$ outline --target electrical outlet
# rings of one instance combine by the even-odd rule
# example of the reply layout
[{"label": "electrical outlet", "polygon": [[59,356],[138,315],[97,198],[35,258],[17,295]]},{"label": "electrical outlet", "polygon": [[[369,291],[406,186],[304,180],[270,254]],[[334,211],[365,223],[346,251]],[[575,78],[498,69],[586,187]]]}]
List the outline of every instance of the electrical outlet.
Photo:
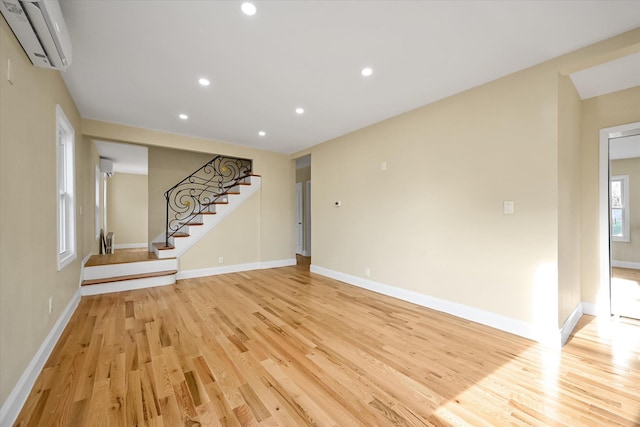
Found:
[{"label": "electrical outlet", "polygon": [[367,267],[365,269],[365,275],[366,277],[370,277],[370,269],[371,268]]},{"label": "electrical outlet", "polygon": [[48,311],[50,315],[52,312],[53,307],[53,303],[52,296],[50,296],[48,302]]},{"label": "electrical outlet", "polygon": [[224,262],[224,257],[220,256],[218,259],[219,264],[223,264]]},{"label": "electrical outlet", "polygon": [[381,165],[381,171],[386,171],[387,169],[387,162],[382,162]]}]

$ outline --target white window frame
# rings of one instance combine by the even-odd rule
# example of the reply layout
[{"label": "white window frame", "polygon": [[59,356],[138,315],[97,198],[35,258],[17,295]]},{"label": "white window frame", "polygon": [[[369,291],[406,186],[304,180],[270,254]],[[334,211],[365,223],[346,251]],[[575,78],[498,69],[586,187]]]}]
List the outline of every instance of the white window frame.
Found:
[{"label": "white window frame", "polygon": [[[629,175],[610,176],[610,182],[619,181],[622,187],[622,199],[623,204],[622,208],[615,208],[622,210],[622,236],[611,236],[612,241],[623,242],[630,242],[629,205]],[[610,214],[612,217],[612,212],[613,208],[610,200]]]},{"label": "white window frame", "polygon": [[56,167],[57,177],[56,181],[57,201],[57,263],[59,271],[76,259],[77,255],[76,247],[75,188],[75,131],[60,106],[56,104]]}]

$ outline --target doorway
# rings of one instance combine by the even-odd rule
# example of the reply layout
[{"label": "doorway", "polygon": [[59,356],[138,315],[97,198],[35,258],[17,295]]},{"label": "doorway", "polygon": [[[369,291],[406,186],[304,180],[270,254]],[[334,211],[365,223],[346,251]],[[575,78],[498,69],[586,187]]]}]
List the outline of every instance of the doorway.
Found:
[{"label": "doorway", "polygon": [[306,155],[295,160],[296,164],[296,206],[295,219],[296,241],[296,252],[298,260],[298,264],[309,265],[311,254],[311,155]]},{"label": "doorway", "polygon": [[601,290],[608,290],[608,299],[610,311],[613,315],[640,319],[640,122],[601,130],[600,189],[601,258]]}]

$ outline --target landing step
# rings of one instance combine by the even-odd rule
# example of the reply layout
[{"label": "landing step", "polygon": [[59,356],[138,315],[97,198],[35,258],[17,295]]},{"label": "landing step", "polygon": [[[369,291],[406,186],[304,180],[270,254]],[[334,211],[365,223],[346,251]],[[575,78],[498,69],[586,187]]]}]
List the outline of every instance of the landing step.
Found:
[{"label": "landing step", "polygon": [[155,247],[159,250],[170,250],[175,249],[175,247],[171,245],[167,245],[163,242],[154,242],[153,245]]},{"label": "landing step", "polygon": [[137,274],[121,276],[98,279],[88,280],[84,280],[81,285],[86,286],[100,284],[117,282],[158,277],[173,275],[177,274],[177,270],[169,270],[165,271],[162,271],[150,273]]}]

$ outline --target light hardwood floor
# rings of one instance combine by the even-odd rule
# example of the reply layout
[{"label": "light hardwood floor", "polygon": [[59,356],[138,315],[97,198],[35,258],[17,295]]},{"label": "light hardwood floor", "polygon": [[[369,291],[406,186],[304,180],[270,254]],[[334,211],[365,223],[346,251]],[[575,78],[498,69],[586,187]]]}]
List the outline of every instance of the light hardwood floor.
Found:
[{"label": "light hardwood floor", "polygon": [[565,425],[640,425],[640,323],[626,320],[599,320],[584,315],[569,343],[561,350],[546,349],[528,340],[309,273],[304,267],[290,267],[178,281],[177,285],[83,298],[36,384],[16,424],[20,426],[60,425],[65,426],[284,426]]}]

